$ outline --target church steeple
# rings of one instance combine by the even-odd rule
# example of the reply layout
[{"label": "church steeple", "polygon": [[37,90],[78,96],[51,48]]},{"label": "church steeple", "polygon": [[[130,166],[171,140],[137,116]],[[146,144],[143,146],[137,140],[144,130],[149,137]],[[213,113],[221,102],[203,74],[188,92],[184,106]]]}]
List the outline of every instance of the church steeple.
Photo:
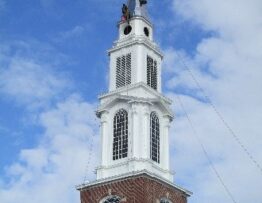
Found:
[{"label": "church steeple", "polygon": [[120,202],[135,203],[150,203],[154,202],[163,203],[168,203],[175,202],[186,203],[189,192],[173,184],[173,175],[170,170],[169,157],[169,128],[174,116],[170,108],[172,101],[162,94],[161,82],[162,62],[163,57],[162,53],[153,39],[153,27],[147,15],[147,0],[128,0],[122,9],[124,15],[118,24],[119,34],[118,38],[113,44],[112,48],[107,51],[110,59],[109,70],[109,92],[99,96],[100,104],[96,114],[101,121],[101,149],[102,147],[101,165],[96,169],[97,178],[96,182],[84,185],[77,189],[81,190],[82,203],[107,203],[112,202],[116,203]]},{"label": "church steeple", "polygon": [[127,4],[130,17],[121,20],[118,25],[119,31],[119,37],[114,43],[112,48],[108,51],[110,59],[109,93],[105,94],[100,97],[101,105],[97,112],[98,117],[102,119],[102,163],[97,172],[97,178],[99,179],[121,174],[144,170],[153,172],[165,179],[172,181],[174,176],[170,173],[169,158],[169,127],[170,123],[173,119],[173,114],[169,107],[171,101],[161,94],[161,82],[162,62],[163,56],[157,45],[153,40],[153,26],[148,20],[146,13],[146,5],[147,1],[133,0],[129,0]]}]

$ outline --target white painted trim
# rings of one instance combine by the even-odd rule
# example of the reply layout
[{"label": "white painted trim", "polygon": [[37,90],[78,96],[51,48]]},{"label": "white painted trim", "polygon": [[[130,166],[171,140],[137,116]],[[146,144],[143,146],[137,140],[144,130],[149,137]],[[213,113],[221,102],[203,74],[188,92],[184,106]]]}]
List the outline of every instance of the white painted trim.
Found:
[{"label": "white painted trim", "polygon": [[127,88],[129,91],[136,88],[137,87],[142,87],[144,88],[154,95],[155,95],[160,98],[162,99],[170,105],[172,104],[172,100],[166,97],[157,91],[153,89],[143,82],[138,82],[140,83],[133,84],[123,87],[116,89],[110,92],[99,95],[99,97],[98,97],[100,100],[104,98],[108,97],[114,94],[119,93],[119,94],[123,92],[126,92]]},{"label": "white painted trim", "polygon": [[[145,18],[141,16],[134,16],[133,15],[132,20],[138,19],[143,21],[150,26],[153,27],[153,25],[150,21]],[[127,22],[119,21],[118,24],[118,28],[121,24],[125,24]]]},{"label": "white painted trim", "polygon": [[141,170],[143,171],[136,171],[112,177],[99,180],[93,181],[94,182],[85,183],[76,186],[76,189],[81,191],[82,190],[86,189],[84,188],[95,186],[100,184],[104,184],[115,181],[125,178],[132,178],[136,176],[145,175],[163,182],[169,185],[170,186],[175,188],[185,193],[186,195],[190,196],[193,194],[192,192],[181,187],[161,177],[146,170]]},{"label": "white painted trim", "polygon": [[162,59],[164,58],[163,54],[158,46],[150,41],[148,39],[141,35],[142,36],[133,35],[129,35],[131,36],[123,40],[114,42],[114,46],[110,49],[107,51],[110,56],[112,53],[124,48],[126,49],[127,48],[133,46],[137,44],[142,44],[146,46],[148,48],[154,51],[154,53],[158,55]]}]

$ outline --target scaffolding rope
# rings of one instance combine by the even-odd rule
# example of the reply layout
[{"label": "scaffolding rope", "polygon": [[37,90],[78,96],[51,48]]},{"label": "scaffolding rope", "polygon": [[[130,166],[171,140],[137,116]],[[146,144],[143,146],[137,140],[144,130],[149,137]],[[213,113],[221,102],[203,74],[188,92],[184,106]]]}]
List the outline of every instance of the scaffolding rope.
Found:
[{"label": "scaffolding rope", "polygon": [[250,160],[260,172],[262,175],[262,167],[250,152],[246,146],[244,145],[242,141],[224,118],[220,112],[216,107],[210,98],[211,97],[208,97],[204,90],[201,86],[199,81],[197,80],[192,71],[187,65],[181,56],[175,50],[175,52],[177,56],[180,60],[182,64],[186,69],[189,74],[195,83],[198,88],[202,93],[208,103],[226,128],[228,130],[235,141],[240,147],[244,152]]},{"label": "scaffolding rope", "polygon": [[197,132],[190,117],[187,112],[179,96],[180,95],[176,95],[177,100],[181,107],[181,108],[186,116],[186,117],[191,128],[193,133],[194,134],[197,141],[201,147],[203,153],[208,161],[208,162],[210,166],[213,171],[229,197],[232,201],[232,202],[237,203],[233,195],[226,184],[225,183],[222,177],[216,168],[209,155],[208,154],[207,149],[206,151],[205,147],[197,133]]},{"label": "scaffolding rope", "polygon": [[[82,191],[85,184],[87,180],[88,172],[89,174],[90,165],[93,153],[94,143],[95,132],[94,134],[93,132],[90,140],[90,149],[88,155],[87,163],[85,169],[83,181],[83,183],[81,187],[80,191]],[[95,118],[96,123],[97,122],[97,118]]]}]

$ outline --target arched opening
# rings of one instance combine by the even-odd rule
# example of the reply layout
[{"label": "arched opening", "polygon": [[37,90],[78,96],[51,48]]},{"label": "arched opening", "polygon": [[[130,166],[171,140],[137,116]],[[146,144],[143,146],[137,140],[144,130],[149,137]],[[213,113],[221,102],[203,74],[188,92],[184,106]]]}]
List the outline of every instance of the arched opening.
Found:
[{"label": "arched opening", "polygon": [[159,119],[156,113],[154,112],[152,112],[150,116],[150,151],[151,159],[156,162],[159,163],[160,163],[160,130]]},{"label": "arched opening", "polygon": [[102,203],[120,203],[121,199],[121,198],[115,195],[111,196],[109,196],[105,198],[101,201],[99,202]]},{"label": "arched opening", "polygon": [[166,198],[161,198],[160,203],[173,203],[171,201]]},{"label": "arched opening", "polygon": [[116,114],[114,117],[113,132],[113,160],[116,160],[121,159],[127,157],[128,153],[128,114],[126,110],[122,109],[120,109]]}]

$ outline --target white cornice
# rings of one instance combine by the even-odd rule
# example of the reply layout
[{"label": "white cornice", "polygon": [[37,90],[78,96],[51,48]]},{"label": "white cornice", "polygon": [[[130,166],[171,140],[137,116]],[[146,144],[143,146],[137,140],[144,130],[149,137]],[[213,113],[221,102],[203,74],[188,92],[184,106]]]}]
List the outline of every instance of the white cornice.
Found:
[{"label": "white cornice", "polygon": [[[147,19],[141,16],[133,16],[131,20],[129,21],[136,20],[141,20],[148,24],[149,26],[153,27],[153,24]],[[119,21],[117,25],[118,25],[118,27],[122,24],[126,23],[126,21]]]},{"label": "white cornice", "polygon": [[165,103],[160,100],[156,99],[152,99],[137,97],[123,95],[117,94],[111,98],[109,101],[104,104],[97,109],[96,114],[99,118],[101,114],[101,113],[107,111],[108,106],[109,106],[117,100],[125,100],[129,102],[127,103],[142,103],[146,104],[153,105],[153,103],[160,104],[165,111],[166,113],[165,115],[169,117],[171,120],[171,122],[174,118],[173,112],[172,111]]},{"label": "white cornice", "polygon": [[166,116],[169,116],[172,121],[174,118],[174,116],[172,111],[169,106],[170,105],[172,101],[162,95],[156,91],[146,85],[142,82],[141,84],[137,83],[137,84],[133,86],[128,88],[130,90],[134,88],[141,87],[145,88],[150,91],[154,91],[150,93],[154,94],[152,95],[156,95],[157,98],[150,98],[138,97],[126,95],[124,95],[120,94],[124,91],[126,91],[126,87],[122,88],[120,88],[107,94],[100,96],[99,99],[108,98],[106,97],[111,97],[110,99],[99,107],[96,112],[97,116],[100,117],[101,113],[107,110],[108,106],[109,106],[113,103],[118,100],[124,100],[128,102],[129,103],[143,103],[151,105],[156,104],[160,105],[164,110],[166,112]]},{"label": "white cornice", "polygon": [[141,175],[147,176],[161,182],[163,182],[176,189],[183,192],[185,195],[190,196],[193,194],[192,192],[185,189],[159,176],[146,170],[141,170],[143,171],[136,171],[128,173],[121,175],[114,176],[112,177],[94,181],[95,182],[85,183],[76,186],[76,189],[80,191],[83,190],[84,190],[89,187],[95,186],[108,183],[110,182],[117,181],[122,179],[133,178],[139,176],[143,176]]},{"label": "white cornice", "polygon": [[162,58],[163,58],[163,54],[158,46],[154,43],[150,41],[145,37],[141,35],[142,36],[133,35],[129,35],[131,36],[123,40],[119,40],[115,42],[113,47],[107,51],[108,53],[109,54],[116,51],[121,50],[119,49],[130,47],[136,44],[142,44],[146,46],[152,50]]},{"label": "white cornice", "polygon": [[123,87],[117,89],[108,93],[103,94],[99,95],[99,97],[97,98],[102,99],[108,97],[109,97],[115,94],[119,94],[123,92],[128,90],[128,91],[138,87],[142,87],[146,89],[148,91],[154,95],[155,95],[159,98],[160,98],[166,102],[170,105],[172,104],[172,100],[166,97],[157,91],[153,89],[147,85],[143,82],[138,82],[140,83],[133,84]]},{"label": "white cornice", "polygon": [[117,167],[125,165],[132,161],[141,162],[145,163],[146,162],[152,165],[153,168],[155,168],[160,171],[164,173],[168,173],[174,175],[175,173],[168,170],[162,169],[164,168],[159,167],[158,163],[155,162],[149,159],[139,158],[128,158],[130,159],[125,159],[125,161],[121,161],[121,162],[115,164],[108,167],[102,166],[97,167],[96,170],[101,169],[108,169],[117,168]]}]

